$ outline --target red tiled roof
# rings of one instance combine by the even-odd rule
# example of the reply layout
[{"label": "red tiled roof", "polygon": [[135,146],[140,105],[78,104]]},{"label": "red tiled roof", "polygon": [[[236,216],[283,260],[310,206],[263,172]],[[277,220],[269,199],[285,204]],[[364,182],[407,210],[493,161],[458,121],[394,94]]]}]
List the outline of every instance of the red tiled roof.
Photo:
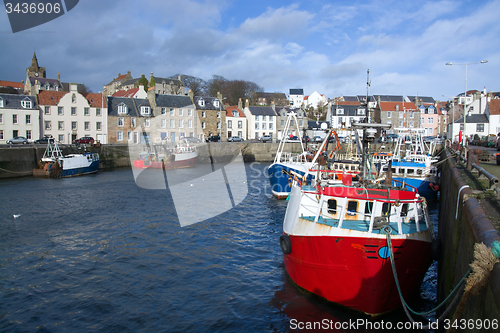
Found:
[{"label": "red tiled roof", "polygon": [[115,81],[119,81],[125,79],[127,75],[128,74],[122,74],[124,75],[119,75],[115,80]]},{"label": "red tiled roof", "polygon": [[226,117],[233,117],[232,112],[234,110],[238,111],[239,115],[239,117],[245,117],[244,113],[240,110],[239,111],[238,106],[228,106],[226,109]]},{"label": "red tiled roof", "polygon": [[69,92],[59,91],[44,90],[39,92],[38,97],[38,104],[41,105],[58,105],[59,102],[62,97],[68,93]]},{"label": "red tiled roof", "polygon": [[[380,109],[383,111],[396,111],[396,105],[399,105],[399,111],[403,111],[403,102],[384,102],[382,101],[378,104],[380,104]],[[407,110],[412,110],[416,111],[417,109],[416,105],[414,103],[410,102],[405,102],[404,105],[404,109]]]},{"label": "red tiled roof", "polygon": [[343,101],[339,102],[334,104],[335,105],[360,105],[362,104],[358,101]]},{"label": "red tiled roof", "polygon": [[133,97],[139,90],[139,88],[131,88],[133,89],[125,90],[120,90],[116,92],[111,96],[113,97]]},{"label": "red tiled roof", "polygon": [[492,115],[500,115],[500,99],[490,99],[492,100],[488,103],[491,116]]},{"label": "red tiled roof", "polygon": [[90,105],[90,107],[94,107],[98,108],[102,107],[106,107],[106,102],[104,98],[103,100],[103,95],[99,93],[88,93],[84,95],[85,97],[88,101]]},{"label": "red tiled roof", "polygon": [[0,80],[0,86],[7,87],[11,87],[19,89],[24,89],[24,84],[20,82],[6,81]]},{"label": "red tiled roof", "polygon": [[305,96],[304,95],[304,100],[307,100],[309,96],[309,95]]}]

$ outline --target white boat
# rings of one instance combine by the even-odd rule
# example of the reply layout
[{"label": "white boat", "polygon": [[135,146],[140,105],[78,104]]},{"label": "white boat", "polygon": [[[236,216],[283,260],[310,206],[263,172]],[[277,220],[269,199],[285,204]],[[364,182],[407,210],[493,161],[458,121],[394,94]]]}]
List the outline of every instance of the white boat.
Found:
[{"label": "white boat", "polygon": [[37,177],[54,178],[60,178],[77,176],[89,174],[97,172],[100,161],[99,154],[96,153],[86,152],[82,154],[71,154],[63,156],[63,155],[56,142],[52,142],[49,140],[48,145],[43,156],[38,164],[37,168],[33,170],[33,176]]}]

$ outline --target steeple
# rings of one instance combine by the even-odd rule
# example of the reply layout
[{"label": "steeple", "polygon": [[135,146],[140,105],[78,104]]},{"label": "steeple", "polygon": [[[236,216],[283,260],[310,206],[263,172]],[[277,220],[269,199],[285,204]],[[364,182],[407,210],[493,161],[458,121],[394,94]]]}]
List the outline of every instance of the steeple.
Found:
[{"label": "steeple", "polygon": [[36,55],[36,53],[34,52],[31,65],[30,68],[31,69],[36,70],[34,71],[38,70],[39,67]]}]

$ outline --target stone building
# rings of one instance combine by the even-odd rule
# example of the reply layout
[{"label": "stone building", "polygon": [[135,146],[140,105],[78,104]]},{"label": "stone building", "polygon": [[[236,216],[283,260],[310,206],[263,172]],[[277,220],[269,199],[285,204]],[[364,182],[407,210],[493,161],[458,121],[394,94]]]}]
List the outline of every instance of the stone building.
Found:
[{"label": "stone building", "polygon": [[201,128],[199,134],[201,135],[200,139],[204,140],[210,136],[219,134],[221,137],[221,141],[227,141],[226,112],[221,102],[222,100],[222,96],[219,92],[218,97],[193,96],[191,89],[189,92],[189,96],[195,106],[199,119]]},{"label": "stone building", "polygon": [[153,114],[149,100],[145,99],[126,97],[108,97],[108,131],[109,143],[148,143],[152,141],[153,131],[154,127],[152,124]]}]

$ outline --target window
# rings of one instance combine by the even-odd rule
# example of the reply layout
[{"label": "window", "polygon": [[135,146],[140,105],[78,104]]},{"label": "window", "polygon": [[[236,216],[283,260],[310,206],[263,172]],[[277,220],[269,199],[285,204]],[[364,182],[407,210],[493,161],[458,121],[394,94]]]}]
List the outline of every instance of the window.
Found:
[{"label": "window", "polygon": [[18,118],[17,114],[13,114],[13,119],[12,117],[13,121],[13,124],[18,124]]},{"label": "window", "polygon": [[202,99],[201,98],[198,102],[199,106],[204,107],[205,105],[205,101]]},{"label": "window", "polygon": [[64,121],[58,121],[58,130],[64,130]]},{"label": "window", "polygon": [[100,108],[96,108],[96,116],[101,116],[101,109]]},{"label": "window", "polygon": [[414,118],[414,113],[415,112],[411,111],[409,113],[409,118],[412,119]]},{"label": "window", "polygon": [[398,112],[399,116],[400,119],[404,118],[404,112]]},{"label": "window", "polygon": [[202,111],[201,114],[204,119],[206,116],[206,112],[204,111]]},{"label": "window", "polygon": [[395,109],[397,111],[399,111],[399,104],[396,104]]},{"label": "window", "polygon": [[163,107],[161,109],[161,115],[166,115],[166,109],[167,108]]},{"label": "window", "polygon": [[217,113],[217,118],[220,118],[221,117],[221,113],[219,110]]},{"label": "window", "polygon": [[123,133],[122,131],[118,131],[117,134],[117,141],[123,141]]},{"label": "window", "polygon": [[118,105],[118,114],[127,114],[128,110],[127,106],[123,103],[122,103]]},{"label": "window", "polygon": [[337,110],[336,114],[339,115],[343,115],[344,113],[344,109],[337,109],[336,112]]},{"label": "window", "polygon": [[255,123],[255,129],[258,130],[259,128],[259,123]]},{"label": "window", "polygon": [[238,131],[238,136],[241,137],[242,137],[242,131]]},{"label": "window", "polygon": [[351,216],[357,213],[358,202],[356,201],[348,201],[347,211],[347,215],[351,215]]},{"label": "window", "polygon": [[102,123],[100,122],[96,122],[96,129],[97,131],[101,131],[101,129]]},{"label": "window", "polygon": [[217,122],[217,129],[221,129],[221,123],[219,122]]},{"label": "window", "polygon": [[414,125],[414,121],[409,121],[409,126],[410,128],[414,128],[415,126]]},{"label": "window", "polygon": [[402,217],[406,217],[408,213],[409,204],[408,203],[404,203],[402,206],[400,216]]},{"label": "window", "polygon": [[257,114],[255,117],[255,121],[259,121],[259,117]]},{"label": "window", "polygon": [[128,131],[127,134],[127,141],[132,141],[132,132]]},{"label": "window", "polygon": [[137,118],[133,117],[131,119],[131,126],[135,128],[136,126],[136,119]]},{"label": "window", "polygon": [[78,122],[74,121],[70,123],[73,124],[71,126],[72,130],[77,130],[77,123]]},{"label": "window", "polygon": [[360,116],[365,115],[365,109],[357,109],[357,115],[362,115]]},{"label": "window", "polygon": [[76,96],[74,92],[72,95],[72,103],[76,103]]},{"label": "window", "polygon": [[202,122],[201,126],[202,124],[202,129],[205,129],[206,128],[206,124],[207,123],[203,122]]},{"label": "window", "polygon": [[175,121],[176,120],[172,119],[170,121],[170,128],[175,128]]},{"label": "window", "polygon": [[4,102],[3,98],[0,97],[0,107],[4,107]]},{"label": "window", "polygon": [[303,121],[301,118],[299,121],[299,127],[303,127]]},{"label": "window", "polygon": [[266,123],[262,123],[262,130],[266,130]]},{"label": "window", "polygon": [[387,118],[392,118],[392,112],[391,111],[387,111]]},{"label": "window", "polygon": [[169,113],[170,111],[170,115],[171,117],[175,116],[175,109],[174,108],[170,108]]},{"label": "window", "polygon": [[150,113],[150,107],[148,106],[141,106],[140,111],[141,109],[141,115],[149,115]]},{"label": "window", "polygon": [[227,121],[228,127],[228,129],[231,129],[232,127],[232,121],[230,120]]},{"label": "window", "polygon": [[45,130],[50,130],[51,128],[51,121],[46,121],[44,122],[45,128]]},{"label": "window", "polygon": [[150,127],[150,118],[146,118],[144,121],[145,127]]},{"label": "window", "polygon": [[434,118],[428,118],[428,124],[434,124]]},{"label": "window", "polygon": [[31,124],[31,115],[27,114],[25,117],[26,124]]},{"label": "window", "polygon": [[190,118],[188,121],[188,128],[192,128],[192,121]]},{"label": "window", "polygon": [[161,119],[161,128],[166,128],[166,119]]},{"label": "window", "polygon": [[234,110],[232,112],[232,116],[234,117],[238,117],[239,115],[238,111]]},{"label": "window", "polygon": [[192,109],[188,109],[188,112],[187,114],[190,118],[192,115]]},{"label": "window", "polygon": [[382,209],[382,215],[386,215],[384,216],[390,215],[390,207],[391,209],[390,203],[386,203],[388,202],[384,203],[383,202]]},{"label": "window", "polygon": [[29,98],[25,98],[25,99],[21,101],[21,104],[23,108],[32,108],[32,102]]},{"label": "window", "polygon": [[479,132],[484,132],[484,124],[476,124],[476,131]]},{"label": "window", "polygon": [[44,114],[46,115],[50,115],[50,106],[45,106],[44,109]]},{"label": "window", "polygon": [[0,130],[0,140],[4,140],[4,131],[2,130]]},{"label": "window", "polygon": [[179,128],[183,128],[183,120],[181,120],[183,119],[179,120]]},{"label": "window", "polygon": [[90,109],[87,107],[85,107],[84,110],[84,115],[86,116],[90,116]]},{"label": "window", "polygon": [[425,118],[422,117],[421,120],[421,124],[424,124],[425,122]]},{"label": "window", "polygon": [[365,205],[365,209],[364,213],[368,215],[372,214],[373,210],[373,202],[367,202]]},{"label": "window", "polygon": [[124,125],[124,118],[122,117],[118,117],[118,127],[123,127]]},{"label": "window", "polygon": [[183,116],[183,109],[179,109],[179,116]]},{"label": "window", "polygon": [[26,130],[26,139],[31,140],[32,138],[32,131],[30,130]]},{"label": "window", "polygon": [[219,107],[219,100],[215,99],[213,102],[214,106],[215,107]]},{"label": "window", "polygon": [[75,107],[71,107],[71,115],[77,115],[77,108]]},{"label": "window", "polygon": [[238,121],[238,129],[241,129],[242,127],[242,121]]},{"label": "window", "polygon": [[460,125],[460,130],[463,131],[464,129],[464,125],[462,122]]},{"label": "window", "polygon": [[63,134],[59,134],[58,137],[58,142],[63,142],[64,140],[64,135]]},{"label": "window", "polygon": [[330,199],[327,201],[328,209],[328,213],[331,214],[336,214],[337,206],[337,201],[334,199]]},{"label": "window", "polygon": [[402,120],[400,120],[399,123],[399,127],[403,127],[404,125]]},{"label": "window", "polygon": [[283,118],[281,121],[281,126],[284,127],[285,125],[285,121]]},{"label": "window", "polygon": [[58,107],[58,115],[64,115],[64,111],[63,107]]},{"label": "window", "polygon": [[84,121],[84,129],[87,131],[91,130],[90,129],[90,122],[86,121],[85,123]]}]

